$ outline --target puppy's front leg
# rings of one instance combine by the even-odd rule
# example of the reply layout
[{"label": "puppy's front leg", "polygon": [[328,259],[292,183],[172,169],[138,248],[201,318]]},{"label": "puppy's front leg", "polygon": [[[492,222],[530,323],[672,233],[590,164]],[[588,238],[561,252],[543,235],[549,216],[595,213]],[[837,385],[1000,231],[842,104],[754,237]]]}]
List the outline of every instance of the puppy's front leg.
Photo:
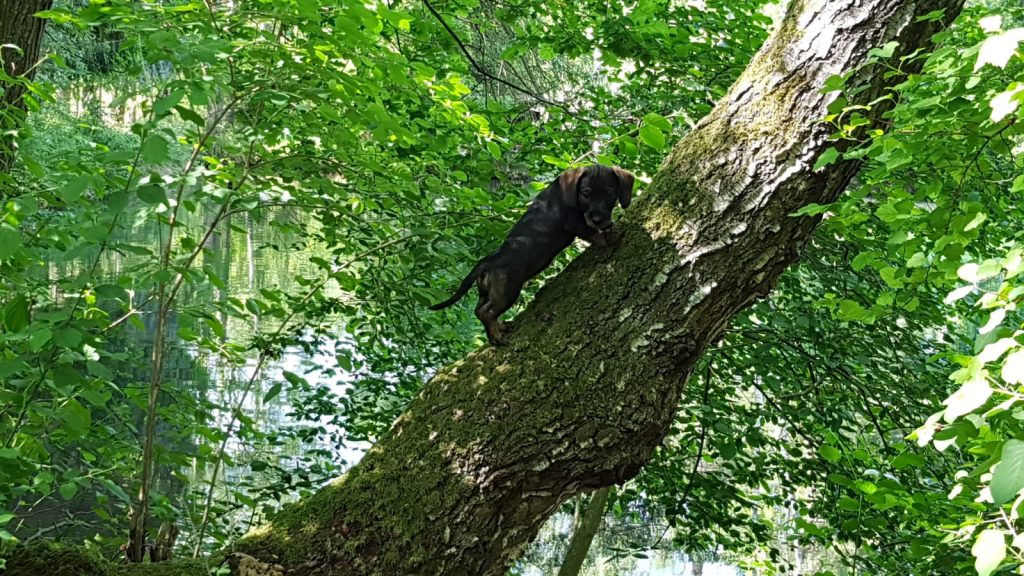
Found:
[{"label": "puppy's front leg", "polygon": [[608,232],[599,232],[595,230],[588,230],[586,234],[581,236],[586,242],[602,247],[611,247],[616,245],[622,240],[622,234],[618,229],[613,227]]}]

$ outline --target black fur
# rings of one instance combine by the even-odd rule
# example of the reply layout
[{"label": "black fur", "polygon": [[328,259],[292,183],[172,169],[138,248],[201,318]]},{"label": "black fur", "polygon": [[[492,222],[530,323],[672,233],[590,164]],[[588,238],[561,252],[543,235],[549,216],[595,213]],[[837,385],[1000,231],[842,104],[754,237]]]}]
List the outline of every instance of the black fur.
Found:
[{"label": "black fur", "polygon": [[505,344],[504,326],[499,317],[516,302],[524,284],[545,269],[555,257],[578,237],[601,246],[611,246],[620,241],[622,235],[613,227],[612,212],[616,202],[624,208],[630,205],[634,176],[625,170],[599,165],[565,171],[535,198],[521,219],[517,222],[500,248],[478,262],[460,285],[452,297],[429,308],[438,310],[451,306],[463,296],[476,280],[480,297],[475,313],[485,327],[490,342],[494,345]]}]

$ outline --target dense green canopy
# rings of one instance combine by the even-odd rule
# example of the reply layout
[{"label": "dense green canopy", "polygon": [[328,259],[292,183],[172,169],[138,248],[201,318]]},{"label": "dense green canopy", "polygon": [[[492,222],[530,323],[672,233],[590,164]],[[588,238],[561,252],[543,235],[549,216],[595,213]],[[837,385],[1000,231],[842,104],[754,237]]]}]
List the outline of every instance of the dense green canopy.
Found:
[{"label": "dense green canopy", "polygon": [[[20,541],[60,540],[111,557],[140,520],[155,539],[162,524],[178,526],[178,556],[215,551],[338,473],[384,432],[429,375],[485,341],[468,301],[444,314],[427,310],[499,243],[530,197],[564,168],[594,162],[624,166],[649,181],[670,145],[712,108],[758,48],[783,8],[757,1],[506,3],[483,0],[362,3],[307,0],[58,0],[49,11],[37,74],[31,79],[0,72],[0,89],[25,88],[19,102],[0,110],[2,154],[11,162],[0,185],[0,560]],[[1024,175],[1024,9],[1015,2],[971,2],[933,50],[892,62],[893,46],[877,46],[875,65],[898,79],[887,133],[867,124],[865,110],[841,97],[826,122],[838,144],[821,166],[845,157],[863,161],[858,178],[839,202],[800,211],[826,216],[800,263],[786,272],[773,296],[743,313],[702,360],[688,384],[673,431],[650,465],[611,497],[605,554],[625,557],[664,547],[766,573],[953,574],[1015,569],[1024,562],[1019,509],[1024,478],[1024,348],[1020,318]],[[564,534],[536,543],[521,569],[560,560]],[[852,72],[831,78],[821,90],[842,92]],[[549,278],[579,252],[574,247],[544,274]],[[925,61],[921,74],[905,74],[908,61]]]}]

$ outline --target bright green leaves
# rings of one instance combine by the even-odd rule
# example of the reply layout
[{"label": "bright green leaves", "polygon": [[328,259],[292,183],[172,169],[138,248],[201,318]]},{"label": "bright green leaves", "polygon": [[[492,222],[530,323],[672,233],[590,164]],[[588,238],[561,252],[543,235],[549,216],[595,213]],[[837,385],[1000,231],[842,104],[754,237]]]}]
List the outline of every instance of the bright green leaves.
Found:
[{"label": "bright green leaves", "polygon": [[819,447],[818,452],[819,455],[826,460],[833,463],[838,462],[841,458],[841,452],[835,447],[823,444]]},{"label": "bright green leaves", "polygon": [[1024,41],[1024,28],[1016,28],[992,36],[986,39],[979,48],[977,60],[974,67],[975,72],[987,64],[1000,68],[1005,68],[1011,57],[1015,54],[1018,44]]},{"label": "bright green leaves", "polygon": [[169,155],[169,148],[167,140],[158,134],[150,134],[143,142],[141,149],[141,157],[146,161],[153,164],[159,164],[167,160]]},{"label": "bright green leaves", "polygon": [[666,118],[654,112],[651,112],[644,115],[643,122],[638,134],[640,142],[647,146],[656,150],[662,150],[666,145],[666,134],[670,134],[672,130],[672,125]]},{"label": "bright green leaves", "polygon": [[172,91],[167,95],[159,99],[154,103],[153,108],[154,114],[158,117],[162,117],[166,115],[182,100],[186,93],[185,89],[178,88]]},{"label": "bright green leaves", "polygon": [[22,244],[22,238],[20,232],[6,223],[0,222],[0,263],[9,260],[16,252]]},{"label": "bright green leaves", "polygon": [[1009,440],[1003,445],[1001,461],[995,467],[990,484],[991,495],[996,505],[1002,505],[1016,497],[1019,492],[1024,486],[1024,441],[1016,440]]},{"label": "bright green leaves", "polygon": [[840,156],[840,154],[837,149],[833,147],[829,147],[820,155],[813,166],[813,170],[817,171],[834,163]]},{"label": "bright green leaves", "polygon": [[1012,82],[1007,90],[996,95],[990,102],[991,111],[990,120],[994,123],[999,122],[1016,111],[1022,102],[1024,102],[1024,84],[1017,82]]},{"label": "bright green leaves", "polygon": [[84,436],[89,432],[92,420],[91,412],[77,400],[72,398],[66,401],[62,407],[58,410],[58,414],[64,425],[64,430],[66,430],[72,438],[79,438]]},{"label": "bright green leaves", "polygon": [[1020,349],[1006,357],[1000,372],[1001,377],[1007,384],[1014,385],[1024,384],[1024,349]]},{"label": "bright green leaves", "polygon": [[74,177],[60,190],[59,195],[64,202],[69,204],[78,201],[82,195],[90,185],[92,181],[92,175],[83,174]]},{"label": "bright green leaves", "polygon": [[152,183],[140,186],[136,189],[136,193],[140,200],[148,204],[168,204],[168,199],[164,187],[159,184]]},{"label": "bright green leaves", "polygon": [[665,147],[666,141],[664,134],[658,127],[646,124],[639,129],[639,138],[642,143],[656,150],[660,150]]},{"label": "bright green leaves", "polygon": [[6,305],[3,309],[2,323],[6,330],[12,333],[21,331],[28,325],[29,319],[29,302],[24,294],[17,294]]},{"label": "bright green leaves", "polygon": [[988,576],[999,567],[1006,555],[1005,538],[1002,531],[994,529],[986,529],[979,534],[971,550],[972,555],[976,558],[975,568],[979,576]]}]

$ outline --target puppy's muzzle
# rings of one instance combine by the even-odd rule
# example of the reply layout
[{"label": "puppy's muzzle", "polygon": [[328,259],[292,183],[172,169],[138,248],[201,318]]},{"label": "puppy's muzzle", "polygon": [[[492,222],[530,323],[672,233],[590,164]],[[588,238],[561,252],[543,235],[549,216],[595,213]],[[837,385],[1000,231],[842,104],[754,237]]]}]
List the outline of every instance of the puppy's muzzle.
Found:
[{"label": "puppy's muzzle", "polygon": [[586,224],[593,229],[603,233],[611,230],[613,226],[613,223],[611,219],[606,220],[596,221],[589,214],[585,214],[584,216]]}]

